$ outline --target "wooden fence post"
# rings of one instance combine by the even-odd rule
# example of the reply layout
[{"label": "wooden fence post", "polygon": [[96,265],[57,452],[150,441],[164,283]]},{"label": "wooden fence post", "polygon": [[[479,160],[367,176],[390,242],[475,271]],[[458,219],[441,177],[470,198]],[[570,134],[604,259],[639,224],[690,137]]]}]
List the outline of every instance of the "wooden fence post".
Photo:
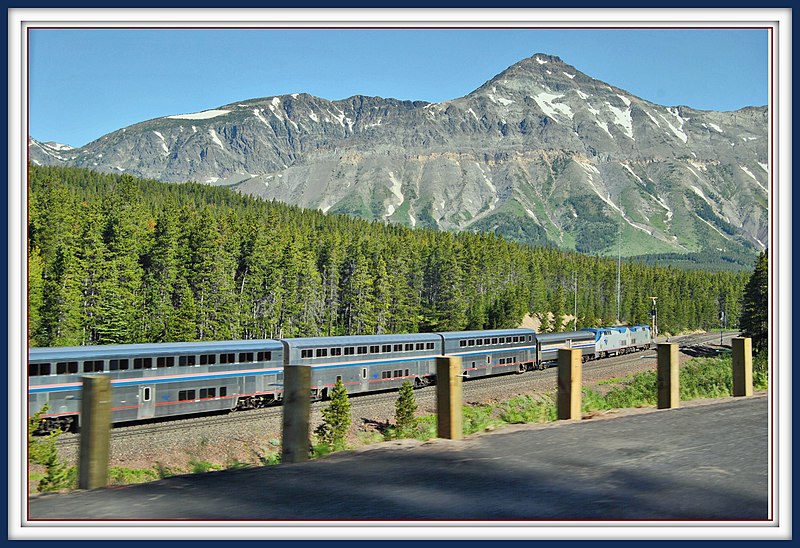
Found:
[{"label": "wooden fence post", "polygon": [[111,378],[95,375],[83,377],[81,399],[79,466],[78,488],[83,489],[93,489],[107,486],[110,445],[111,415]]},{"label": "wooden fence post", "polygon": [[284,382],[282,430],[282,444],[281,463],[297,463],[309,460],[310,443],[309,439],[311,394],[311,368],[307,366],[293,365],[284,366]]},{"label": "wooden fence post", "polygon": [[462,358],[457,356],[441,356],[436,358],[437,429],[437,437],[446,439],[459,440],[463,438],[463,420],[462,371]]},{"label": "wooden fence post", "polygon": [[582,353],[581,349],[561,348],[558,351],[558,381],[557,406],[558,420],[580,420],[582,409]]},{"label": "wooden fence post", "polygon": [[677,408],[680,406],[679,375],[678,343],[659,343],[657,346],[657,409],[664,409]]},{"label": "wooden fence post", "polygon": [[733,396],[753,396],[753,391],[752,343],[752,339],[744,337],[733,337],[732,342],[733,391]]}]

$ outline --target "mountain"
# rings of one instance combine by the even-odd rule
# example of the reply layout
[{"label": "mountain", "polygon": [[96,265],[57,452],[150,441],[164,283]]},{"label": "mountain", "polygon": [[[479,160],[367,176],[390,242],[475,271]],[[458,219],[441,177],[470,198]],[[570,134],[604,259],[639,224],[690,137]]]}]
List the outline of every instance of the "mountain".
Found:
[{"label": "mountain", "polygon": [[538,53],[508,68],[465,97],[439,103],[357,96],[335,101],[302,94],[246,100],[202,112],[154,119],[112,132],[81,148],[72,149],[30,140],[30,159],[32,163],[74,166],[176,182],[189,181],[231,186],[241,192],[321,210],[413,226],[497,232],[515,240],[599,254],[616,254],[619,238],[625,255],[711,252],[751,257],[768,242],[769,118],[768,107],[749,107],[729,113],[660,106],[586,75],[556,57]]}]

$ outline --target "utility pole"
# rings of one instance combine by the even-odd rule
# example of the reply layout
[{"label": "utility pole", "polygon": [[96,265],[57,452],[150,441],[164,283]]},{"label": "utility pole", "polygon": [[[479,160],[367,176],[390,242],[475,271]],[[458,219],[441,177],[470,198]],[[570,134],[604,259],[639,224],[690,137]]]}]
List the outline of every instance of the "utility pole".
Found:
[{"label": "utility pole", "polygon": [[574,292],[574,331],[577,331],[577,272],[575,271],[573,272]]},{"label": "utility pole", "polygon": [[657,336],[657,307],[656,305],[657,297],[650,297],[652,300],[652,304],[651,315],[652,321],[653,341]]},{"label": "utility pole", "polygon": [[620,323],[621,291],[621,223],[618,227],[618,260],[617,283],[617,312],[616,319],[618,324]]}]

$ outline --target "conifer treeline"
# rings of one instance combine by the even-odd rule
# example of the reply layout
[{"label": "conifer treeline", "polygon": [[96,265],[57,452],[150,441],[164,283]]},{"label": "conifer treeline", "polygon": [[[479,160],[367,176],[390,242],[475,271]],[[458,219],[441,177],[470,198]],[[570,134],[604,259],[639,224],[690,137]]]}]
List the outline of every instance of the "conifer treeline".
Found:
[{"label": "conifer treeline", "polygon": [[[29,332],[33,346],[295,337],[515,327],[526,313],[564,315],[574,311],[573,272],[577,273],[579,327],[613,324],[616,317],[616,261],[512,243],[494,235],[438,232],[364,221],[242,196],[227,189],[189,183],[178,185],[77,169],[30,166],[29,173]],[[730,326],[738,324],[739,300],[748,275],[676,270],[628,263],[621,268],[621,319],[630,323],[650,323],[651,296],[657,296],[660,332],[715,327],[723,301]],[[552,323],[541,330],[561,328]]]}]

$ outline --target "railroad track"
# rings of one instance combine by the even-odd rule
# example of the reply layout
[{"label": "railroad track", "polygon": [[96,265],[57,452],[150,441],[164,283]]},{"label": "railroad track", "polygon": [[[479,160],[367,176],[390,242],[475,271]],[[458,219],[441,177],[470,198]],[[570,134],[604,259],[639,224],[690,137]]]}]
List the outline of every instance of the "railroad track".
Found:
[{"label": "railroad track", "polygon": [[[248,425],[264,421],[276,421],[279,425],[283,417],[281,405],[267,408],[168,420],[116,427],[112,431],[112,440],[116,441],[143,436],[154,436],[198,429],[208,426],[218,426],[227,423],[234,423],[246,430]],[[556,388],[557,367],[551,366],[546,370],[473,379],[463,383],[464,401],[480,403],[493,389],[500,388],[507,392],[516,388],[520,390],[530,390],[533,383],[542,392]],[[653,359],[651,366],[655,367],[656,353],[652,350],[618,356],[583,363],[584,376],[610,369],[624,368],[628,364],[636,363],[642,365],[642,360]],[[702,333],[671,338],[671,342],[678,343],[681,352],[688,355],[713,354],[719,347],[720,334]],[[355,395],[350,398],[353,416],[361,416],[363,411],[373,407],[392,408],[397,398],[396,390],[371,394]],[[435,410],[436,386],[415,390],[415,396],[420,409]],[[66,433],[58,437],[58,448],[76,449],[80,442],[79,434]],[[328,402],[312,402],[311,407],[312,420],[319,417]],[[736,331],[723,334],[723,341],[737,335]]]}]

